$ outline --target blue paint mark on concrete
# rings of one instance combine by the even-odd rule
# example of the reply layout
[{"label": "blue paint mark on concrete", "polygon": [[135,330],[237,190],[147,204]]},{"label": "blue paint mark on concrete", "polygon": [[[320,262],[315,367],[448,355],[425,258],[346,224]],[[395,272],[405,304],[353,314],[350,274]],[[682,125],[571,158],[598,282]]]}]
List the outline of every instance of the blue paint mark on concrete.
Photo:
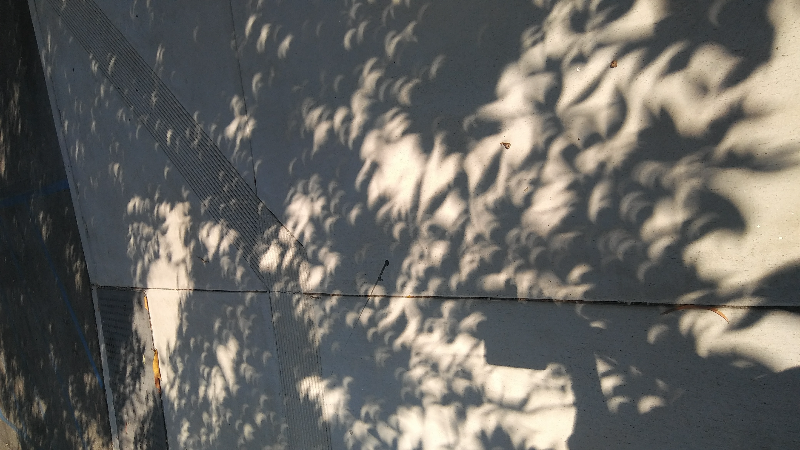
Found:
[{"label": "blue paint mark on concrete", "polygon": [[[40,230],[34,226],[36,229],[37,236],[52,274],[54,277],[62,299],[66,306],[83,347],[88,358],[101,389],[104,389],[104,383],[92,355],[85,337],[80,327],[80,324],[69,299],[66,289],[61,280],[57,272],[56,268]],[[31,219],[32,225],[35,225],[35,220],[32,212],[29,208],[29,214]]]},{"label": "blue paint mark on concrete", "polygon": [[[82,331],[77,317],[73,309],[66,290],[58,274],[51,256],[40,230],[36,228],[36,233],[45,258],[54,277],[62,299],[69,313],[74,326],[77,332],[101,389],[105,387],[85,337]],[[32,224],[35,228],[35,219],[29,203],[32,198],[48,196],[54,193],[69,190],[69,185],[66,179],[46,186],[39,190],[25,192],[0,199],[0,208],[26,204]],[[61,387],[62,394],[66,401],[73,419],[76,429],[81,439],[84,450],[87,448],[85,438],[67,389],[66,385],[57,368],[54,357],[51,352],[50,358],[52,366]],[[19,435],[24,435],[27,442],[27,436],[6,419],[0,411],[0,418],[10,426]],[[12,260],[17,271],[21,274],[21,268],[13,251],[11,249]],[[7,241],[2,223],[0,223],[3,233],[3,240]]]},{"label": "blue paint mark on concrete", "polygon": [[[63,298],[66,304],[83,344],[102,389],[103,384],[100,378],[84,337],[78,325],[77,318],[66,295],[66,290],[56,272],[52,259],[47,251],[42,235],[37,229],[37,235],[43,248],[50,267],[54,274]],[[70,398],[66,383],[61,376],[55,363],[54,355],[51,352],[50,357],[51,366],[55,373],[61,387],[61,392],[73,418],[74,424],[83,444],[83,448],[86,449],[86,444],[82,429],[77,419],[75,410]],[[22,277],[22,271],[16,254],[7,235],[4,223],[0,219],[0,236],[7,247],[18,276]],[[42,323],[39,319],[38,314],[35,309],[31,311],[36,317],[36,323]],[[5,295],[0,292],[0,300],[6,301]],[[18,429],[6,420],[4,420],[16,431]],[[29,215],[33,213],[29,209]]]},{"label": "blue paint mark on concrete", "polygon": [[12,424],[3,413],[1,409],[0,411],[0,420],[1,420],[5,423],[19,436],[25,441],[29,441],[30,440],[29,436]]},{"label": "blue paint mark on concrete", "polygon": [[32,198],[46,196],[60,191],[69,190],[69,186],[68,181],[65,179],[46,186],[39,190],[25,192],[0,199],[0,208],[3,208],[27,203]]},{"label": "blue paint mark on concrete", "polygon": [[23,441],[31,445],[37,449],[42,449],[31,440],[29,435],[23,431],[20,430],[10,422],[0,409],[0,420],[8,425],[18,436],[22,438]]},{"label": "blue paint mark on concrete", "polygon": [[[80,340],[88,357],[96,378],[101,388],[105,387],[85,337],[80,328],[79,322],[75,314],[65,288],[58,275],[51,257],[43,238],[41,231],[37,229],[37,235],[46,259],[54,277],[62,298],[67,308]],[[0,208],[28,203],[33,197],[42,197],[69,189],[68,181],[64,179],[46,186],[39,190],[27,192],[0,199]],[[32,223],[35,223],[32,213],[29,208],[29,213]]]},{"label": "blue paint mark on concrete", "polygon": [[18,417],[20,417],[22,431],[23,435],[27,436],[27,428],[20,406],[19,400],[15,392],[14,396],[14,400],[17,413]]}]

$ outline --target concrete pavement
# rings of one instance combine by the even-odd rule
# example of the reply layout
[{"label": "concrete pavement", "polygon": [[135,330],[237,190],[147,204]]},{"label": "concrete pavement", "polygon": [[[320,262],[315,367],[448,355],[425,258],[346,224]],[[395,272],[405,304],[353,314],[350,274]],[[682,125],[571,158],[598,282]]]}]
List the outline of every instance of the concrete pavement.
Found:
[{"label": "concrete pavement", "polygon": [[141,289],[148,297],[154,344],[160,356],[165,422],[170,448],[597,448],[783,448],[797,441],[798,288],[797,129],[797,69],[797,12],[791,2],[677,5],[656,0],[597,5],[571,1],[491,3],[339,2],[218,4],[79,2],[42,1],[30,2],[92,283],[104,289]]}]

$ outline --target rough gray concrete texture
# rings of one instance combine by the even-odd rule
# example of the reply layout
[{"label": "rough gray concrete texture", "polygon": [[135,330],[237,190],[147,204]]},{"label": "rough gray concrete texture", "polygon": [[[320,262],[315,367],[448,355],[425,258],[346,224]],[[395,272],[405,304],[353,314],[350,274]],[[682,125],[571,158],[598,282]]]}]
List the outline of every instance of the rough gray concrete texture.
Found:
[{"label": "rough gray concrete texture", "polygon": [[[608,8],[562,2],[546,8],[522,2],[500,6],[478,1],[470,6],[354,3],[346,12],[339,3],[310,3],[307,9],[284,3],[212,5],[186,12],[176,3],[162,6],[100,2],[103,11],[249,184],[253,176],[258,195],[308,250],[312,290],[364,295],[373,286],[372,274],[388,258],[392,263],[384,275],[386,293],[693,303],[797,304],[791,294],[798,255],[796,205],[788,199],[796,193],[796,136],[790,124],[798,116],[793,95],[778,87],[797,83],[792,2],[752,5],[736,2],[719,10],[652,2],[612,2]],[[116,230],[94,235],[98,284],[226,289],[259,289],[230,243],[237,224],[208,223],[202,203],[154,143],[121,98],[69,33],[55,27],[49,30],[60,44],[45,51],[66,121],[65,133],[90,229]],[[157,256],[170,252],[172,243],[147,237],[163,223],[161,234],[178,233],[192,252],[176,252],[169,262]],[[109,216],[103,206],[122,203],[125,211]],[[98,55],[100,66],[126,55]],[[42,20],[50,24],[55,12],[41,7]],[[159,92],[139,92],[143,98],[160,99]],[[175,128],[175,139],[186,139],[187,130]],[[128,240],[106,239],[118,233]]]},{"label": "rough gray concrete texture", "polygon": [[100,383],[100,354],[89,280],[66,176],[30,15],[26,3],[2,0],[0,7],[0,447],[24,449],[108,449],[111,441],[104,391]]},{"label": "rough gray concrete texture", "polygon": [[[781,311],[722,309],[732,325],[708,310],[661,316],[658,308],[643,306],[538,303],[452,299],[392,299],[372,302],[366,307],[369,317],[353,331],[346,327],[331,327],[322,342],[325,416],[332,424],[333,448],[582,449],[705,449],[792,448],[798,441],[799,372],[797,351],[799,316]],[[340,298],[345,305],[363,302]]]},{"label": "rough gray concrete texture", "polygon": [[[309,301],[301,296],[301,287],[306,281],[302,247],[269,211],[212,139],[204,132],[170,90],[148,66],[135,49],[102,11],[93,2],[76,2],[65,4],[52,1],[43,4],[46,11],[36,12],[36,18],[46,18],[48,10],[58,19],[57,23],[74,38],[81,50],[91,55],[104,55],[92,69],[97,75],[102,75],[138,119],[136,123],[154,139],[176,171],[188,183],[180,188],[190,200],[201,200],[203,215],[213,223],[230,224],[236,229],[231,241],[258,277],[261,288],[296,293],[288,296],[274,295],[270,298],[271,318],[276,325],[275,334],[282,385],[287,399],[287,418],[293,425],[289,430],[290,444],[297,448],[317,448],[327,441],[327,434],[320,429],[319,413],[314,405],[301,399],[298,387],[308,377],[319,378],[319,358],[309,340],[309,334],[303,331],[307,326],[294,318],[294,308]],[[66,142],[70,120],[63,114],[61,106],[70,100],[55,96],[54,100],[55,116],[63,125]],[[64,153],[71,167],[82,166],[81,157]],[[129,243],[129,251],[138,250],[137,240]],[[114,175],[119,175],[119,165],[113,162]],[[105,233],[107,237],[115,238],[114,234]],[[129,380],[135,387],[137,381]]]},{"label": "rough gray concrete texture", "polygon": [[170,448],[288,448],[290,427],[283,399],[281,378],[269,297],[267,293],[234,293],[150,289],[147,294],[152,316],[154,343],[159,352],[165,415]]},{"label": "rough gray concrete texture", "polygon": [[[394,448],[398,449],[789,448],[798,442],[800,366],[800,226],[798,130],[800,113],[800,10],[792,0],[691,2],[675,0],[601,1],[371,1],[147,2],[31,0],[42,58],[93,283],[146,290],[162,371],[164,410],[169,448]],[[271,228],[265,207],[286,227]],[[696,307],[670,311],[675,304]]]}]

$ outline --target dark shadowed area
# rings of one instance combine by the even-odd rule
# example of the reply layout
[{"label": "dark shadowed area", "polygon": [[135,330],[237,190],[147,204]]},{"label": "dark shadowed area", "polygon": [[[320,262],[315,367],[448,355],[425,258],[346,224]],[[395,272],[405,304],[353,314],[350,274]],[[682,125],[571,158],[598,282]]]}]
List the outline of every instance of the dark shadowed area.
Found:
[{"label": "dark shadowed area", "polygon": [[28,7],[24,2],[2,0],[0,4],[0,156],[0,443],[6,448],[33,449],[108,449],[111,441],[105,395],[101,382],[100,352],[89,280],[70,194]]}]

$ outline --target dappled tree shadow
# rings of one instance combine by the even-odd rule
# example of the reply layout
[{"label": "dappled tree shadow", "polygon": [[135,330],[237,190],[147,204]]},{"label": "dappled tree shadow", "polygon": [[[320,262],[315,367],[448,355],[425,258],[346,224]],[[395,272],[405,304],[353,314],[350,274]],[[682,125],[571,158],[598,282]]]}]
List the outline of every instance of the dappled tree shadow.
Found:
[{"label": "dappled tree shadow", "polygon": [[[0,295],[0,306],[3,319],[3,413],[16,428],[22,448],[101,448],[110,442],[104,393],[93,373],[91,363],[100,361],[96,335],[86,333],[94,361],[87,358],[72,320],[40,247],[36,245],[39,223],[31,220],[26,206],[4,209],[0,218],[0,247],[3,253],[3,291]],[[70,273],[63,268],[82,268],[79,260],[57,261],[60,279],[65,281],[68,296],[81,325],[81,331],[94,329],[94,315],[85,272]],[[66,227],[74,217],[70,213],[64,217],[57,213],[59,206],[69,202],[68,194],[61,194],[65,197],[46,205],[40,205],[43,218],[52,225],[58,224]],[[57,253],[58,244],[77,240],[77,230],[71,235],[66,233],[57,239],[48,239],[48,247]]]},{"label": "dappled tree shadow", "polygon": [[0,442],[7,447],[29,449],[70,448],[107,448],[112,445],[105,399],[100,376],[100,357],[89,280],[56,133],[34,32],[26,2],[1,1],[0,6],[0,126],[0,416]]},{"label": "dappled tree shadow", "polygon": [[[129,276],[149,288],[173,278],[183,297],[171,300],[174,332],[165,351],[167,423],[180,424],[181,445],[209,448],[223,442],[247,447],[265,434],[276,449],[287,445],[293,422],[282,401],[292,402],[283,377],[284,400],[271,399],[260,375],[275,370],[286,349],[264,343],[294,326],[306,356],[321,352],[323,373],[280,362],[300,381],[295,387],[316,409],[337,448],[596,448],[598,443],[626,448],[748,448],[793,443],[797,415],[781,392],[798,379],[793,365],[734,347],[713,347],[708,336],[753,340],[762,322],[796,325],[795,311],[732,310],[730,329],[720,317],[693,310],[659,318],[655,307],[621,306],[631,302],[724,304],[748,297],[781,298],[791,286],[792,264],[757,284],[723,292],[686,257],[688,249],[713,233],[743,234],[751,226],[741,206],[710,185],[720,170],[770,174],[793,169],[796,149],[768,141],[763,152],[730,143],[731,129],[760,115],[747,106],[753,74],[772,57],[774,31],[764,4],[736,2],[517,1],[501,5],[487,2],[350,2],[254,2],[232,8],[244,97],[230,124],[230,139],[251,143],[257,193],[304,247],[264,264],[258,256],[271,255],[270,239],[252,248],[239,237],[252,233],[248,224],[218,220],[219,197],[190,191],[202,182],[159,175],[140,187],[136,170],[115,178],[127,204]],[[240,291],[240,297],[211,305],[197,287],[215,288],[210,279]],[[124,110],[100,103],[129,131],[111,137],[131,146],[139,139]],[[607,301],[616,305],[486,302],[477,298]],[[267,307],[294,293],[282,330],[270,320],[281,314]],[[250,293],[251,270],[283,274]],[[307,280],[288,280],[284,266],[300,267],[308,261]],[[125,146],[111,149],[111,162],[125,157]],[[138,156],[133,168],[148,168],[147,156]],[[177,133],[192,138],[201,132],[191,129]],[[227,190],[241,180],[218,184]],[[163,131],[149,122],[153,136]]]},{"label": "dappled tree shadow", "polygon": [[97,293],[99,314],[103,329],[108,376],[107,381],[110,385],[115,412],[117,436],[120,448],[132,448],[161,449],[166,448],[166,439],[160,391],[156,386],[153,339],[150,324],[147,300],[143,293],[135,290],[105,289],[98,289]]},{"label": "dappled tree shadow", "polygon": [[[345,8],[329,3],[312,3],[311,13],[281,3],[253,7],[241,47],[243,59],[264,58],[252,71],[252,95],[246,100],[258,125],[252,133],[259,195],[270,205],[285,203],[284,222],[305,246],[312,264],[310,285],[321,297],[319,325],[334,358],[356,335],[363,326],[376,352],[371,359],[378,365],[400,349],[413,352],[415,339],[423,335],[427,308],[402,299],[349,301],[335,293],[508,297],[621,301],[725,303],[750,294],[746,289],[718,294],[715,283],[700,277],[684,256],[688,247],[713,232],[744,233],[749,225],[737,204],[709,187],[712,175],[725,168],[755,173],[791,169],[796,150],[779,144],[761,156],[725,141],[734,126],[759,115],[743,105],[751,93],[747,79],[772,56],[773,28],[764,5],[710,2],[546,2],[508,5],[402,2],[387,4],[353,1]],[[578,413],[572,445],[590,447],[597,435],[592,420],[613,431],[643,411],[607,412],[594,352],[626,351],[627,326],[620,325],[614,338],[594,344],[592,329],[576,315],[567,328],[585,336],[592,349],[558,349],[548,363],[573,353],[563,364],[572,378]],[[331,377],[330,395],[343,389],[352,400],[343,410],[355,412],[372,401],[354,394],[358,370],[338,365]],[[631,436],[631,447],[657,443],[664,430],[648,428]],[[339,418],[345,439],[354,439],[360,420]],[[373,283],[385,258],[392,262],[378,284]],[[636,357],[651,362],[653,348],[646,346]],[[700,386],[689,376],[677,378],[680,386]],[[691,352],[690,342],[676,336],[678,348]],[[724,373],[746,384],[736,368]],[[687,446],[700,437],[686,432]],[[743,447],[741,434],[729,444]],[[386,329],[383,340],[369,333]],[[691,402],[690,407],[700,412],[704,404]],[[356,332],[337,332],[343,324]],[[376,438],[362,435],[361,445]]]},{"label": "dappled tree shadow", "polygon": [[[298,18],[292,5],[263,6],[252,13],[241,50],[247,59],[264,57],[253,78],[251,105],[259,124],[253,132],[260,194],[270,206],[285,201],[284,222],[304,244],[312,261],[311,282],[321,291],[366,293],[371,287],[370,274],[385,259],[392,261],[383,284],[400,293],[632,300],[673,298],[714,286],[697,278],[682,254],[690,244],[717,229],[741,232],[745,225],[734,204],[706,188],[709,176],[720,167],[760,171],[765,164],[777,169],[791,162],[774,156],[747,160],[716,148],[733,124],[745,117],[740,105],[748,90],[740,83],[769,57],[772,32],[763,6],[746,5],[754,11],[739,16],[734,5],[645,3],[634,10],[630,2],[558,2],[547,8],[521,2],[515,5],[381,4],[355,1],[346,10],[329,3],[313,3],[313,17],[343,17],[339,22]],[[268,146],[291,151],[260,150],[261,138],[283,140]],[[717,64],[714,76],[703,72],[712,59]],[[625,30],[645,27],[636,40]],[[269,153],[270,163],[259,159],[259,152]],[[611,59],[621,61],[616,69],[609,68]],[[742,46],[743,33],[753,45]]]},{"label": "dappled tree shadow", "polygon": [[[562,304],[529,312],[521,304],[506,308],[483,308],[486,318],[477,334],[486,340],[487,361],[492,364],[540,369],[549,364],[563,364],[572,381],[576,410],[575,430],[569,440],[570,448],[594,448],[608,446],[623,448],[748,448],[761,446],[776,448],[786,445],[796,436],[782,433],[785,427],[797,427],[797,420],[784,396],[789,383],[798,378],[794,368],[777,376],[767,367],[753,361],[746,363],[741,359],[734,364],[727,357],[702,358],[695,354],[697,339],[682,336],[684,327],[724,328],[722,319],[702,315],[659,318],[652,308],[640,306],[598,306],[586,304]],[[729,416],[736,416],[741,426],[734,431],[722,425],[730,420]],[[734,340],[736,331],[744,328],[735,325],[722,331]],[[509,336],[531,343],[513,348]],[[769,311],[757,311],[750,314],[765,318]],[[758,399],[756,403],[746,400],[750,395]],[[734,323],[751,315],[743,314]],[[497,327],[504,329],[503,335],[496,331]]]},{"label": "dappled tree shadow", "polygon": [[178,328],[166,353],[169,357],[162,361],[165,384],[164,396],[170,425],[181,428],[179,442],[172,442],[183,448],[218,448],[222,446],[233,446],[241,448],[287,448],[285,412],[277,371],[277,357],[270,318],[267,294],[262,293],[230,294],[214,297],[201,293],[189,294],[180,299],[170,298],[169,292],[154,295],[154,300],[162,303],[162,308],[154,311],[164,311],[163,303],[169,303],[178,316]]}]

